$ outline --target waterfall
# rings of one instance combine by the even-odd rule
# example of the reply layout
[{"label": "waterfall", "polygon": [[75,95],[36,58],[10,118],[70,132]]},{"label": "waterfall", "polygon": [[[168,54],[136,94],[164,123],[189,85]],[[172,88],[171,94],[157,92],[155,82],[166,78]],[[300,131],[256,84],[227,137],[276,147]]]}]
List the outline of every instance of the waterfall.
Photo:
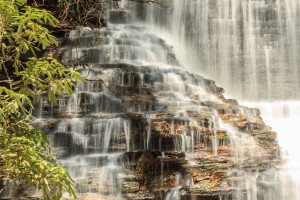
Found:
[{"label": "waterfall", "polygon": [[244,104],[250,106],[254,107],[258,107],[261,111],[265,121],[272,126],[273,129],[278,132],[278,137],[279,143],[282,148],[282,156],[285,160],[287,162],[279,167],[279,171],[276,173],[274,178],[277,185],[275,186],[277,189],[275,193],[277,195],[272,198],[280,200],[283,199],[300,199],[300,195],[299,191],[300,187],[300,160],[299,151],[298,136],[297,124],[299,120],[300,107],[300,103],[297,101],[278,101],[274,102],[262,102],[254,103],[244,102]]},{"label": "waterfall", "polygon": [[[223,88],[218,87],[215,81],[207,79],[202,75],[215,79],[219,84],[229,91],[229,95],[242,100],[272,99],[282,95],[286,98],[292,98],[290,91],[283,90],[282,83],[287,83],[286,87],[297,90],[296,75],[289,79],[285,76],[295,73],[295,68],[286,68],[287,64],[296,63],[298,58],[294,52],[288,57],[283,56],[291,39],[297,39],[287,21],[298,13],[292,10],[299,4],[291,5],[285,1],[219,0],[174,0],[171,8],[164,10],[156,6],[123,0],[106,2],[110,5],[106,13],[107,26],[100,28],[78,27],[66,36],[62,59],[63,64],[76,68],[88,81],[78,84],[72,95],[59,97],[59,103],[49,110],[47,102],[40,102],[44,107],[37,117],[42,117],[35,122],[49,134],[54,151],[75,181],[78,195],[82,199],[197,199],[274,200],[282,178],[274,166],[279,162],[276,135],[262,120],[257,109],[241,106],[234,99],[225,99]],[[274,65],[279,60],[285,66],[277,70]],[[286,35],[292,36],[287,40]]]},{"label": "waterfall", "polygon": [[[147,13],[144,17],[145,21],[150,24],[154,32],[174,45],[174,52],[181,63],[192,71],[201,73],[215,80],[225,88],[227,95],[243,101],[250,107],[256,107],[261,109],[262,115],[268,125],[272,126],[273,130],[277,131],[279,142],[282,148],[282,154],[288,163],[281,166],[274,179],[275,189],[272,194],[264,195],[258,199],[300,199],[299,192],[299,165],[297,129],[296,125],[299,112],[300,83],[299,79],[300,61],[299,30],[300,2],[296,0],[276,0],[272,1],[264,0],[216,0],[212,1],[206,0],[174,0],[174,4],[171,14],[164,13],[153,6],[146,8]],[[256,177],[251,175],[246,185],[254,184],[252,192],[256,193]],[[245,199],[257,199],[257,195],[249,194]],[[237,141],[234,134],[231,143],[235,145]]]},{"label": "waterfall", "polygon": [[[85,65],[75,67],[89,81],[78,83],[74,93],[68,97],[60,97],[58,106],[54,108],[56,117],[43,115],[45,121],[52,121],[54,125],[50,128],[52,143],[56,152],[74,180],[80,197],[87,198],[92,194],[99,198],[111,198],[118,199],[129,198],[141,188],[138,179],[140,175],[135,172],[135,168],[143,168],[142,162],[153,162],[153,179],[159,178],[161,190],[168,185],[165,180],[170,179],[170,170],[181,169],[183,164],[199,157],[199,150],[216,158],[219,145],[218,134],[218,113],[216,109],[209,110],[205,105],[201,106],[201,102],[209,102],[213,104],[223,103],[222,89],[217,87],[214,82],[202,77],[183,70],[170,46],[163,40],[155,35],[147,32],[147,28],[139,23],[135,24],[113,23],[102,29],[93,29],[82,27],[70,32],[62,61],[69,65],[76,63],[78,59],[82,59]],[[177,174],[173,178],[176,186],[166,198],[179,198],[179,188],[184,187],[176,177],[182,176]],[[207,130],[204,137],[202,129]],[[143,175],[140,179],[147,181]],[[191,178],[185,177],[188,183]]]},{"label": "waterfall", "polygon": [[216,0],[212,1],[208,0],[174,0],[174,5],[171,14],[164,12],[154,7],[147,8],[147,13],[145,17],[146,22],[152,25],[154,31],[173,45],[175,54],[181,63],[189,69],[193,71],[199,72],[213,79],[227,91],[227,95],[242,100],[270,100],[277,99],[288,100],[300,97],[299,88],[300,87],[298,79],[299,67],[299,32],[298,27],[300,2],[296,0],[277,0],[273,1],[263,0]]}]

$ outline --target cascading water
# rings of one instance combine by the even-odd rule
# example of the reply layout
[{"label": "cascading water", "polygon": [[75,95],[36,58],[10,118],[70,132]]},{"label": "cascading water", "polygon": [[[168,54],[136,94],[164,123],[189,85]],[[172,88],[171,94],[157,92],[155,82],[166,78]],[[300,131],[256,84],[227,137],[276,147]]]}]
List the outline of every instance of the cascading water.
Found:
[{"label": "cascading water", "polygon": [[[61,96],[57,106],[42,102],[43,111],[38,113],[36,124],[49,133],[55,152],[74,179],[81,199],[164,199],[197,198],[250,200],[255,199],[272,200],[268,197],[260,198],[266,191],[269,195],[274,189],[273,185],[259,187],[265,182],[275,183],[267,176],[274,171],[273,165],[278,159],[276,136],[263,122],[257,110],[240,106],[236,101],[224,98],[223,89],[216,86],[215,82],[184,70],[181,64],[195,68],[194,62],[201,63],[198,67],[208,66],[206,74],[216,75],[209,72],[210,68],[215,72],[219,64],[229,65],[236,62],[235,69],[242,60],[241,56],[249,55],[245,61],[253,64],[251,70],[255,65],[255,61],[251,60],[255,53],[252,48],[256,43],[254,38],[244,41],[245,34],[255,35],[254,16],[251,9],[261,8],[263,1],[208,1],[188,1],[174,0],[174,8],[172,14],[167,14],[153,7],[125,1],[111,1],[111,9],[107,11],[108,25],[100,29],[79,27],[67,36],[63,50],[62,61],[67,65],[74,66],[88,81],[78,84],[74,93],[70,97]],[[231,71],[227,68],[219,72],[227,78]],[[271,59],[272,55],[270,48],[265,48],[266,55]],[[243,48],[235,49],[239,40],[243,41]],[[243,35],[237,31],[244,27]],[[268,83],[273,79],[269,72]],[[173,30],[177,34],[170,36]],[[217,6],[224,6],[225,11]],[[231,61],[231,54],[236,59]],[[267,67],[271,69],[271,61]],[[225,38],[225,44],[220,45]],[[243,89],[247,89],[243,82]]]},{"label": "cascading water", "polygon": [[200,72],[215,80],[233,97],[243,100],[265,100],[282,99],[286,100],[300,98],[299,89],[300,85],[298,76],[299,70],[299,26],[298,22],[299,16],[300,2],[296,0],[276,0],[272,1],[266,0],[212,0],[184,0],[186,1],[175,0],[171,13],[165,13],[155,7],[146,7],[144,17],[146,22],[152,25],[155,32],[165,38],[173,44],[175,53],[179,61],[194,71]]},{"label": "cascading water", "polygon": [[[199,99],[220,104],[223,99],[210,93],[220,90],[210,81],[181,70],[174,55],[164,41],[151,34],[147,34],[144,27],[131,25],[111,25],[107,28],[102,30],[93,30],[86,28],[82,28],[70,33],[69,39],[72,43],[76,43],[76,47],[67,49],[64,55],[64,61],[68,63],[81,58],[85,59],[84,63],[90,65],[77,68],[89,81],[79,84],[74,94],[67,98],[60,100],[58,111],[62,116],[70,116],[70,119],[60,119],[56,126],[56,131],[53,140],[54,146],[67,148],[66,158],[62,158],[62,162],[75,180],[79,193],[96,193],[113,198],[122,199],[122,191],[124,187],[123,180],[130,179],[126,173],[126,156],[139,149],[148,150],[157,150],[167,154],[172,150],[189,153],[198,143],[204,143],[206,149],[212,149],[213,154],[217,156],[218,143],[216,127],[217,111],[212,112],[213,118],[208,115],[207,128],[215,129],[205,143],[202,139],[195,140],[190,131],[192,125],[196,127],[201,125],[200,121],[194,120],[189,112],[194,109],[195,114],[201,111]],[[105,45],[94,44],[90,47],[81,47],[81,42],[96,36],[98,34],[107,36]],[[133,119],[129,115],[141,115],[143,127],[134,134],[131,128]],[[161,161],[162,166],[171,161],[169,156],[162,156]],[[179,194],[179,187],[177,182],[177,189],[173,191],[170,198]],[[170,167],[161,167],[161,175],[168,171]],[[173,122],[173,127],[168,126],[171,118]],[[201,131],[196,131],[195,135],[199,135]],[[98,81],[105,82],[99,85]],[[152,133],[157,130],[156,134]]]},{"label": "cascading water", "polygon": [[223,86],[230,96],[245,101],[245,105],[260,108],[265,121],[279,133],[279,142],[283,150],[282,154],[288,161],[276,174],[273,182],[275,190],[271,193],[264,196],[250,195],[245,199],[300,199],[299,190],[299,178],[300,172],[299,167],[298,144],[296,123],[299,116],[300,83],[299,79],[300,63],[300,33],[299,29],[300,5],[299,0],[221,0],[184,0],[175,0],[171,13],[167,14],[154,7],[144,8],[146,14],[141,14],[146,22],[152,25],[152,31],[174,44],[174,51],[179,61],[192,70],[204,74],[213,79]]},{"label": "cascading water", "polygon": [[280,166],[278,170],[275,175],[274,180],[278,189],[274,191],[275,195],[274,199],[289,199],[296,200],[300,199],[300,160],[299,151],[298,136],[297,124],[299,120],[300,107],[300,103],[297,101],[279,101],[275,102],[262,102],[252,103],[246,102],[243,104],[253,107],[258,107],[261,111],[267,124],[271,124],[273,129],[278,132],[278,136],[279,144],[282,149],[282,156],[285,160],[287,162]]}]

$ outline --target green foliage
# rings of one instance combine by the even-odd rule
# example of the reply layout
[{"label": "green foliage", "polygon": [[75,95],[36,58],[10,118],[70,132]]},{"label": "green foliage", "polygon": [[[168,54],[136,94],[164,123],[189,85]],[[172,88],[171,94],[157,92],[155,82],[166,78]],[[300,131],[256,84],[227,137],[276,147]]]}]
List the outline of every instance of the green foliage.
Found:
[{"label": "green foliage", "polygon": [[31,7],[26,5],[26,0],[0,0],[0,179],[10,179],[14,181],[16,186],[23,184],[35,187],[43,191],[44,199],[61,199],[64,189],[74,198],[76,198],[73,182],[61,165],[52,154],[49,142],[46,136],[39,130],[31,126],[32,117],[33,101],[38,101],[41,95],[48,96],[49,100],[56,103],[56,95],[71,94],[75,82],[83,80],[79,73],[68,69],[52,57],[37,57],[37,52],[58,44],[56,40],[45,26],[55,26],[58,20],[47,11],[40,9]]}]

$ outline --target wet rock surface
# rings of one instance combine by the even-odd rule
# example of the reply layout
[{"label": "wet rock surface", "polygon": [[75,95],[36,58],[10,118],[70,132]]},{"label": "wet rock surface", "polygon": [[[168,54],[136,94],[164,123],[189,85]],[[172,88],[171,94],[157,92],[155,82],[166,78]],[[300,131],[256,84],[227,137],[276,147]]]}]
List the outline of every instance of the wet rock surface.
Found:
[{"label": "wet rock surface", "polygon": [[214,81],[184,70],[179,64],[170,46],[161,39],[148,33],[144,26],[123,24],[124,16],[117,17],[117,13],[112,13],[115,22],[102,29],[79,28],[69,34],[61,51],[62,62],[70,66],[75,66],[88,81],[79,83],[71,96],[60,96],[57,106],[42,100],[35,124],[48,134],[54,147],[54,151],[75,181],[80,199],[165,199],[172,190],[178,186],[178,194],[183,200],[198,199],[213,200],[221,198],[234,199],[236,195],[246,194],[248,189],[244,180],[251,178],[255,183],[260,182],[260,177],[264,177],[264,173],[280,162],[276,134],[263,122],[258,109],[244,107],[238,104],[236,100],[225,99],[223,95],[224,90],[216,85]]}]

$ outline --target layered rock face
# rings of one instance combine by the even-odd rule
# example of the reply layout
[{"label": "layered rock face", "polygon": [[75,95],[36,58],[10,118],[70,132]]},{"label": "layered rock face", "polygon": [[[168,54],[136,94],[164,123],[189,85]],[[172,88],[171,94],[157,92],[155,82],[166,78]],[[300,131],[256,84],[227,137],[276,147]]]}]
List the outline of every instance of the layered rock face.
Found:
[{"label": "layered rock face", "polygon": [[272,181],[273,166],[279,161],[279,151],[275,133],[265,125],[259,114],[259,110],[242,106],[232,99],[225,99],[223,95],[224,90],[216,85],[213,81],[187,71],[180,65],[171,47],[164,40],[148,32],[148,27],[137,24],[126,24],[126,12],[121,9],[109,12],[111,20],[104,29],[94,29],[81,27],[69,33],[62,49],[62,60],[66,65],[75,66],[88,81],[77,84],[74,94],[60,97],[58,105],[52,105],[45,101],[41,101],[41,108],[37,115],[39,119],[34,123],[48,133],[56,153],[75,181],[80,199],[192,199],[268,199],[275,188],[265,183]]}]

